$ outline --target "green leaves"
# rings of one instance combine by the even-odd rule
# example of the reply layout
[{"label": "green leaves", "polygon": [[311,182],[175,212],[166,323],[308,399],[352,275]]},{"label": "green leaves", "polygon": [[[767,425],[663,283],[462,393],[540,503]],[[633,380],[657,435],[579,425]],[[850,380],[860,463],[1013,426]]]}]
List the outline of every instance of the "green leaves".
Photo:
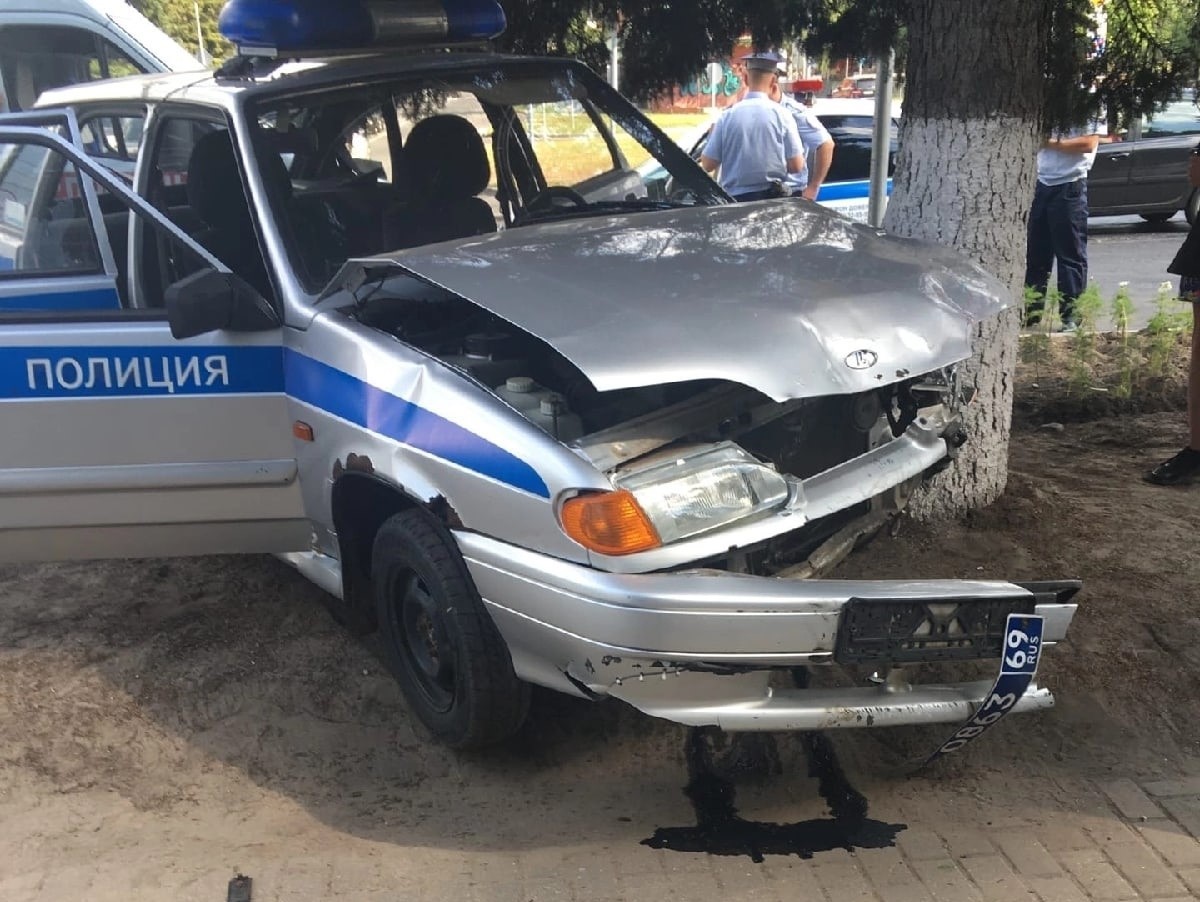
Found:
[{"label": "green leaves", "polygon": [[200,27],[205,49],[214,63],[218,63],[232,54],[232,46],[221,37],[217,29],[217,18],[226,0],[167,0],[129,0],[132,6],[138,10],[195,56],[198,51],[197,20],[196,10],[198,5]]},{"label": "green leaves", "polygon": [[[910,0],[693,0],[686,4],[637,0],[504,0],[510,26],[501,46],[515,51],[575,56],[602,72],[608,61],[607,37],[612,26],[619,27],[622,43],[624,91],[641,100],[692,79],[711,60],[727,57],[740,37],[750,34],[756,44],[782,46],[797,40],[813,54],[826,51],[835,56],[874,56],[892,43],[903,50],[905,29],[912,26]],[[1091,0],[1046,0],[1040,15],[1028,23],[1027,38],[1040,42],[1044,82],[1042,123],[1046,131],[1077,126],[1106,109],[1112,127],[1122,127],[1175,95],[1200,69],[1200,0],[1105,0],[1100,7]],[[981,44],[981,58],[996,57],[991,68],[1003,69],[1004,45]],[[1098,14],[1107,18],[1107,44],[1098,57],[1092,39],[1099,29]],[[169,5],[180,0],[140,0]],[[964,35],[962,40],[979,41],[974,35]]]}]

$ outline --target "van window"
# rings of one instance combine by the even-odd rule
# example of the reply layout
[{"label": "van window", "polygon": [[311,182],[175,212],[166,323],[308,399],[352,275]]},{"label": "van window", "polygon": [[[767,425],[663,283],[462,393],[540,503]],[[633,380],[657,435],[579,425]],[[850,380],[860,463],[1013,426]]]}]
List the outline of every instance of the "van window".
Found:
[{"label": "van window", "polygon": [[137,74],[145,70],[106,38],[86,30],[67,26],[12,25],[0,28],[0,74],[9,109],[14,111],[30,108],[41,93],[50,89],[99,79]]}]

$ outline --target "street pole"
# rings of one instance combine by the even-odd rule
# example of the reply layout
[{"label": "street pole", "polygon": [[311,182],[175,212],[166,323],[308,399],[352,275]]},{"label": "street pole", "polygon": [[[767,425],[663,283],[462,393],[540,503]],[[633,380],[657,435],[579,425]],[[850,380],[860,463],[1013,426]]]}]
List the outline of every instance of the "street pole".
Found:
[{"label": "street pole", "polygon": [[710,98],[710,114],[715,116],[717,107],[716,104],[718,91],[722,80],[724,77],[724,68],[722,64],[715,62],[709,62],[707,69],[707,74],[709,82]]},{"label": "street pole", "polygon": [[876,80],[875,109],[870,168],[870,177],[868,203],[868,223],[877,229],[882,226],[887,200],[887,184],[891,128],[891,113],[893,86],[894,50],[889,49],[886,54],[880,56]]},{"label": "street pole", "polygon": [[198,0],[194,0],[194,12],[197,35],[198,57],[198,61],[203,65],[207,66],[209,63],[208,55],[204,44]]},{"label": "street pole", "polygon": [[608,46],[610,52],[609,71],[609,82],[614,90],[619,90],[619,59],[620,55],[619,38],[619,27],[614,25],[609,35]]}]

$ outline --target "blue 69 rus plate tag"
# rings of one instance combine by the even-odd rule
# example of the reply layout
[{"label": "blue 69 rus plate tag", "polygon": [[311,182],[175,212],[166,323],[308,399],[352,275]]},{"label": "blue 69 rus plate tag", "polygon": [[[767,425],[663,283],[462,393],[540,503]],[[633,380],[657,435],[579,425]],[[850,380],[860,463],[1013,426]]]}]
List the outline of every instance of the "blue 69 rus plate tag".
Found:
[{"label": "blue 69 rus plate tag", "polygon": [[970,719],[924,761],[922,766],[926,766],[943,755],[958,751],[998,722],[1013,709],[1032,681],[1037,669],[1041,648],[1044,619],[1041,615],[1011,614],[1007,617],[1001,669],[999,675],[984,702]]}]

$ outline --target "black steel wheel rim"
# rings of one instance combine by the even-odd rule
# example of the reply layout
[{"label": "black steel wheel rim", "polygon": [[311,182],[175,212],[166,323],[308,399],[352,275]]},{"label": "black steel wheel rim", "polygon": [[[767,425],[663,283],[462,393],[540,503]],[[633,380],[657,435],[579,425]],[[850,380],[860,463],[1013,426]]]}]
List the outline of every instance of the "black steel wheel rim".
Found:
[{"label": "black steel wheel rim", "polygon": [[405,664],[426,704],[439,713],[448,712],[454,703],[457,671],[454,646],[450,642],[437,598],[427,582],[417,573],[409,571],[400,576],[392,607],[393,625],[398,636],[398,644]]}]

